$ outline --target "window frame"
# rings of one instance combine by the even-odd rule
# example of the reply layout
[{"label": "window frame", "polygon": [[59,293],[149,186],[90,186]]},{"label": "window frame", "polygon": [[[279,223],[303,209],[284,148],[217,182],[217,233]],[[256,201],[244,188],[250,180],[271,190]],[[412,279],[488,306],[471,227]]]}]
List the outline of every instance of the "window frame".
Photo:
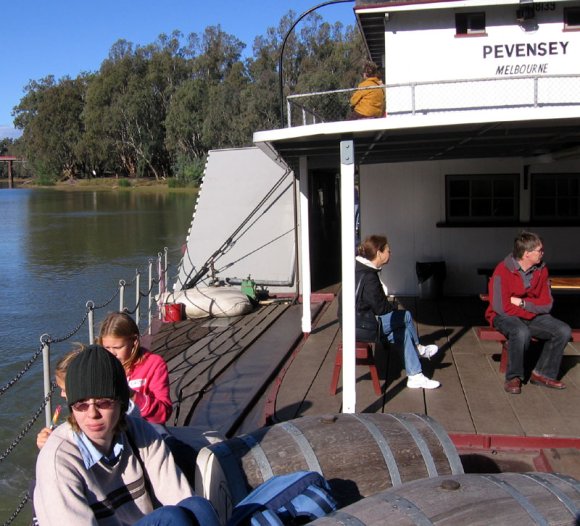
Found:
[{"label": "window frame", "polygon": [[[564,31],[580,31],[580,6],[574,6],[570,7],[563,7],[563,22],[564,28],[563,26]],[[569,20],[570,14],[578,19],[578,23],[574,24],[569,24]]]},{"label": "window frame", "polygon": [[[445,225],[486,225],[513,224],[519,222],[520,206],[520,174],[515,172],[491,174],[480,173],[476,174],[445,174]],[[494,202],[500,200],[506,200],[506,198],[494,193],[494,185],[497,182],[511,183],[513,193],[509,198],[513,207],[513,213],[509,215],[493,215]],[[492,215],[478,215],[473,211],[474,205],[485,201],[485,197],[479,197],[473,194],[473,185],[479,182],[489,182],[491,185],[489,198]],[[469,184],[469,191],[467,196],[461,198],[451,195],[452,183],[462,181]],[[456,215],[452,213],[453,202],[461,199],[467,199],[469,210],[468,215]]]},{"label": "window frame", "polygon": [[[549,223],[560,224],[567,223],[574,224],[580,221],[580,172],[565,172],[551,173],[540,172],[531,174],[530,187],[530,221],[536,223]],[[552,214],[541,214],[537,209],[542,207],[540,201],[548,201],[552,196],[553,202],[552,208],[556,212]],[[570,203],[573,199],[577,200],[575,206],[576,210],[575,214],[569,214],[558,213],[558,210],[562,210],[566,208],[565,201],[568,201],[568,211]],[[551,196],[546,194],[546,188],[538,190],[538,186],[541,182],[555,185],[554,194]],[[574,196],[569,183],[575,181],[576,192]],[[567,181],[566,185],[562,185],[562,181]]]},{"label": "window frame", "polygon": [[[485,11],[479,11],[477,12],[461,12],[455,13],[455,27],[456,31],[455,36],[461,38],[470,37],[487,36],[486,15]],[[474,29],[472,26],[481,25],[481,21],[478,21],[478,17],[482,19],[483,25],[482,29]]]}]

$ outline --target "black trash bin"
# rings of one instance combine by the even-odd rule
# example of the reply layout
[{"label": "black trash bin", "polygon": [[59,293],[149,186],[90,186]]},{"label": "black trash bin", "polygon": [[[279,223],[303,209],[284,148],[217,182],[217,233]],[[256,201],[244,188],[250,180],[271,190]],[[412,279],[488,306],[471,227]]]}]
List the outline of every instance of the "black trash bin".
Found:
[{"label": "black trash bin", "polygon": [[419,297],[422,299],[437,299],[443,297],[443,287],[446,274],[446,266],[445,261],[436,261],[432,262],[416,262],[416,271],[419,284]]}]

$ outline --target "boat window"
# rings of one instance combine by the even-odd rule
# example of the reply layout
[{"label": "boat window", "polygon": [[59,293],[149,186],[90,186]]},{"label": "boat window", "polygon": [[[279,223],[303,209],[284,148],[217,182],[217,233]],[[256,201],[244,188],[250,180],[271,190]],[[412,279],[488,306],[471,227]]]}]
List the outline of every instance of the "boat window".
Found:
[{"label": "boat window", "polygon": [[470,174],[464,175],[455,174],[446,176],[446,223],[467,223],[471,222],[486,223],[505,223],[519,220],[519,174]]},{"label": "boat window", "polygon": [[564,30],[580,30],[580,7],[569,7],[563,9],[564,17]]},{"label": "boat window", "polygon": [[455,13],[456,32],[456,36],[477,35],[486,35],[486,31],[485,12],[472,12],[468,13]]},{"label": "boat window", "polygon": [[532,221],[540,221],[580,220],[580,174],[574,173],[564,173],[556,174],[550,173],[548,174],[533,174],[531,178],[531,196],[532,200],[531,211],[531,217]]}]

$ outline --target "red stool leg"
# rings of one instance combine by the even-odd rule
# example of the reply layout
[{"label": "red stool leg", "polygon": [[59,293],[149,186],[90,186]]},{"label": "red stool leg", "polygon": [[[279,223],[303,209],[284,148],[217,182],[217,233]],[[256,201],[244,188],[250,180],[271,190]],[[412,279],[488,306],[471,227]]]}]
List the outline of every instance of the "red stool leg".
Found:
[{"label": "red stool leg", "polygon": [[[377,370],[374,359],[373,350],[374,344],[365,342],[356,342],[355,346],[356,364],[359,365],[368,365],[369,368],[374,390],[377,395],[381,395],[381,388]],[[330,394],[335,396],[337,389],[338,381],[340,376],[342,365],[342,344],[339,344],[337,350],[330,389]]]},{"label": "red stool leg", "polygon": [[381,395],[381,388],[379,380],[378,373],[375,362],[374,357],[373,349],[374,345],[369,343],[367,347],[368,359],[368,363],[375,393],[378,395]]},{"label": "red stool leg", "polygon": [[340,375],[342,364],[342,344],[339,344],[337,350],[333,372],[330,389],[330,394],[334,395],[336,394],[338,382]]}]

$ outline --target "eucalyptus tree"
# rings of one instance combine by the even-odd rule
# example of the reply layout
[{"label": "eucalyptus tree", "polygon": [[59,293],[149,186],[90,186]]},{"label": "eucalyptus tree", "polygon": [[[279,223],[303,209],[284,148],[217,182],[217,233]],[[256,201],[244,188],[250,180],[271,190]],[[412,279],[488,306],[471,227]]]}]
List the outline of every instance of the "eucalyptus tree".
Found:
[{"label": "eucalyptus tree", "polygon": [[[253,131],[274,129],[279,126],[280,120],[277,65],[278,59],[277,41],[271,36],[259,36],[255,38],[253,48],[253,57],[249,58],[246,65],[250,81],[245,87],[241,95],[241,103],[243,110],[243,119],[250,139]],[[269,28],[269,32],[274,30]]]},{"label": "eucalyptus tree", "polygon": [[101,142],[103,152],[113,153],[113,162],[127,175],[134,177],[141,175],[153,175],[158,179],[170,173],[170,160],[165,147],[165,122],[171,99],[178,86],[190,76],[190,65],[181,46],[182,33],[174,32],[171,36],[161,35],[156,42],[147,46],[138,46],[134,49],[132,44],[124,40],[117,41],[110,50],[109,57],[102,64],[98,75],[88,89],[85,119],[91,143]]},{"label": "eucalyptus tree", "polygon": [[[341,23],[327,24],[318,13],[312,13],[307,16],[289,33],[296,20],[295,11],[289,11],[280,21],[278,27],[267,29],[266,35],[257,37],[254,42],[253,57],[248,62],[248,69],[252,82],[242,97],[246,100],[247,122],[251,122],[253,129],[270,129],[280,126],[280,91],[278,66],[282,44],[285,39],[284,54],[282,61],[282,88],[283,96],[333,90],[352,87],[357,84],[361,60],[364,53],[364,47],[358,31],[350,26],[345,28]],[[320,115],[332,119],[345,112],[348,104],[346,95],[327,96],[308,99],[308,108]]]},{"label": "eucalyptus tree", "polygon": [[30,81],[25,88],[25,95],[14,109],[15,126],[23,131],[22,141],[24,148],[24,154],[39,176],[52,179],[63,177],[72,179],[82,171],[83,164],[78,155],[79,146],[82,140],[83,130],[82,115],[87,84],[90,78],[89,74],[83,74],[74,79],[66,76],[57,82],[52,75],[37,81]]},{"label": "eucalyptus tree", "polygon": [[8,138],[3,138],[1,139],[0,140],[0,155],[7,155],[9,151],[9,149],[12,144],[12,139]]},{"label": "eucalyptus tree", "polygon": [[174,166],[178,166],[180,171],[187,172],[189,164],[197,166],[211,148],[238,146],[248,143],[248,135],[243,125],[240,103],[240,95],[248,80],[244,65],[241,61],[241,54],[245,45],[235,37],[224,32],[219,25],[207,27],[201,36],[193,33],[188,36],[188,54],[191,66],[191,77],[183,82],[174,92],[165,123],[167,132],[165,144],[173,158]]}]

